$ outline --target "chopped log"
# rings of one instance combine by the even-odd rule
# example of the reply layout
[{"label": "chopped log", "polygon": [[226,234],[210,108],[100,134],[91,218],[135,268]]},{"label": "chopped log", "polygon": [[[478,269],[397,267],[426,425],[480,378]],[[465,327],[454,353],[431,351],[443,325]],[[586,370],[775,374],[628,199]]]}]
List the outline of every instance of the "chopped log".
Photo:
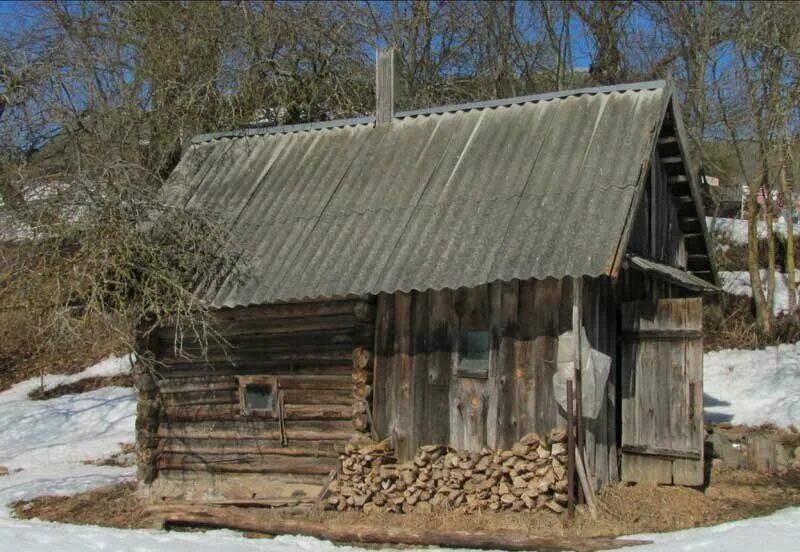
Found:
[{"label": "chopped log", "polygon": [[399,544],[419,546],[435,546],[482,549],[527,550],[555,551],[570,550],[585,552],[647,544],[651,541],[620,540],[607,537],[584,538],[568,537],[550,538],[540,537],[521,531],[509,531],[501,533],[477,531],[456,531],[444,529],[410,529],[389,526],[355,525],[337,526],[311,521],[270,518],[242,509],[232,509],[197,506],[155,506],[148,509],[150,515],[164,520],[166,526],[193,526],[251,531],[273,535],[300,534],[338,542],[373,544]]}]

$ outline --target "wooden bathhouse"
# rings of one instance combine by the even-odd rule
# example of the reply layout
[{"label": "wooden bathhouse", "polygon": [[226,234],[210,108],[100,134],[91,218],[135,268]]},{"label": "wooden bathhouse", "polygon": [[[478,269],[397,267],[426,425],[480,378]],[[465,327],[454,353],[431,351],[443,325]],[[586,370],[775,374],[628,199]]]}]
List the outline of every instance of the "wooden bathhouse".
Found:
[{"label": "wooden bathhouse", "polygon": [[[378,66],[377,116],[270,128],[253,128],[196,136],[165,188],[170,202],[220,212],[248,270],[243,280],[223,273],[202,298],[214,309],[218,330],[228,344],[211,342],[206,357],[175,354],[173,330],[164,327],[150,342],[156,368],[139,374],[138,441],[143,450],[140,474],[153,497],[245,501],[315,496],[337,466],[344,445],[356,438],[390,439],[399,460],[409,459],[421,445],[445,444],[459,450],[508,447],[527,432],[545,432],[565,424],[564,381],[581,386],[579,443],[592,481],[598,485],[621,480],[700,485],[703,477],[702,295],[715,290],[717,281],[703,211],[674,89],[668,82],[655,81],[395,112],[390,62]],[[198,345],[187,338],[182,344],[186,353],[198,353]]]}]

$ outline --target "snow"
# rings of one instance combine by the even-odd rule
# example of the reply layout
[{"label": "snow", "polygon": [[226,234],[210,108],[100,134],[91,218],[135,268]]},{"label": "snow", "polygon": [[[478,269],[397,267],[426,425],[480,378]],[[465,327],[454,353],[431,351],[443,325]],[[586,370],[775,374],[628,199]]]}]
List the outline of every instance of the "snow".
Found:
[{"label": "snow", "polygon": [[[729,293],[736,295],[752,296],[752,288],[750,284],[750,276],[748,272],[744,271],[735,271],[731,272],[721,271],[719,274],[723,290]],[[788,285],[789,275],[785,273],[776,273],[774,300],[772,307],[773,313],[776,315],[789,311],[789,290]],[[762,286],[766,295],[767,283],[767,270],[761,268],[760,273],[762,280]],[[795,282],[800,282],[800,271],[795,270]]]},{"label": "snow", "polygon": [[[742,245],[746,245],[748,241],[748,224],[747,220],[741,219],[719,218],[706,217],[707,228],[711,231],[718,237],[722,237],[731,242]],[[774,223],[774,233],[785,236],[787,232],[787,223],[782,219]],[[761,239],[767,237],[767,229],[765,221],[758,221],[758,234]],[[800,234],[800,225],[794,223],[793,227],[795,235]]]},{"label": "snow", "polygon": [[[28,399],[28,393],[40,386],[40,378],[34,378],[18,384],[0,394],[0,419],[3,423],[0,433],[0,465],[9,469],[11,473],[0,478],[0,518],[9,516],[5,506],[10,502],[47,494],[71,494],[133,477],[132,468],[85,465],[83,461],[101,458],[118,451],[120,443],[133,442],[136,401],[134,392],[131,388],[107,387],[81,394],[67,395],[44,401],[36,401]],[[47,375],[44,379],[46,389],[60,384],[71,383],[90,377],[111,376],[128,372],[131,366],[130,357],[110,357],[76,375]]]},{"label": "snow", "polygon": [[[19,384],[0,394],[0,464],[9,467],[11,474],[0,477],[0,551],[5,543],[13,543],[14,549],[41,552],[57,549],[63,552],[103,551],[140,552],[204,552],[208,551],[263,552],[367,552],[360,548],[342,547],[310,537],[284,536],[269,540],[251,540],[231,531],[190,532],[186,533],[151,530],[128,530],[63,524],[12,518],[6,506],[11,502],[43,495],[70,494],[132,478],[133,469],[83,464],[83,460],[105,457],[119,450],[119,443],[134,441],[135,396],[132,389],[113,387],[42,401],[31,401],[26,394],[40,384],[37,378]],[[757,423],[766,416],[783,422],[797,420],[800,412],[800,387],[800,344],[761,351],[726,351],[706,355],[706,391],[716,399],[730,401],[730,405],[708,405],[707,411]],[[800,535],[800,508],[791,508],[765,517],[705,528],[651,535],[636,535],[629,538],[653,540],[653,544],[630,549],[654,552],[719,550],[749,552],[757,548],[778,552],[796,550]],[[123,357],[108,359],[74,376],[47,376],[45,382],[48,387],[89,377],[122,373],[130,369],[130,360]],[[772,389],[771,397],[764,396],[763,389]],[[753,395],[755,389],[762,390],[762,396]]]},{"label": "snow", "polygon": [[765,423],[773,423],[780,426],[800,425],[800,342],[792,345],[783,344],[759,350],[726,350],[704,354],[704,378],[705,418],[716,422],[729,421],[736,424],[759,425]]},{"label": "snow", "polygon": [[750,552],[761,550],[768,552],[788,552],[797,550],[800,539],[800,508],[789,508],[761,518],[752,518],[710,527],[700,528],[661,534],[648,534],[631,536],[626,538],[652,540],[654,544],[625,548],[631,551],[654,552],[708,551],[719,552]]}]

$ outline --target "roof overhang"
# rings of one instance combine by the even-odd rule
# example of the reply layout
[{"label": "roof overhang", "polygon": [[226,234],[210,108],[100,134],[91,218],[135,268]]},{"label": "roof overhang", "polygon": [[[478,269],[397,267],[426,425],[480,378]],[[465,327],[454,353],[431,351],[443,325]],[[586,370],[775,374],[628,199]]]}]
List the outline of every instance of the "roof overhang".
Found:
[{"label": "roof overhang", "polygon": [[718,293],[721,289],[705,280],[684,270],[674,267],[633,254],[626,254],[627,267],[647,273],[672,284],[693,291],[704,293]]}]

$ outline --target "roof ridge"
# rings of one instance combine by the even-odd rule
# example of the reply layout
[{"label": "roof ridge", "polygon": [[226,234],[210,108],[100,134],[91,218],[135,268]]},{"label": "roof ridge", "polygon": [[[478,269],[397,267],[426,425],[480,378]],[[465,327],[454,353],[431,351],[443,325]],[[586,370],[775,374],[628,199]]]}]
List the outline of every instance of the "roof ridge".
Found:
[{"label": "roof ridge", "polygon": [[[633,83],[583,88],[498,99],[446,105],[399,112],[395,113],[395,119],[441,114],[480,109],[490,109],[527,103],[533,103],[586,95],[604,94],[633,91],[654,90],[667,87],[667,80],[653,80]],[[368,116],[276,126],[253,126],[237,129],[196,135],[191,140],[190,144],[197,144],[225,138],[241,138],[253,136],[274,135],[317,130],[326,130],[371,124],[375,122],[375,115]]]}]

